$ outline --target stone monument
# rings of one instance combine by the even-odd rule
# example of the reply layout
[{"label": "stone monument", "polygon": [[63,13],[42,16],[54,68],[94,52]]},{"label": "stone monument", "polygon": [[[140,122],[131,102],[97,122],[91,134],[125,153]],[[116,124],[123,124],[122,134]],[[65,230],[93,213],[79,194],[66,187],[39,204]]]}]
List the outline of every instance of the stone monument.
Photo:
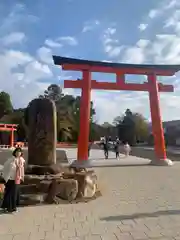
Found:
[{"label": "stone monument", "polygon": [[28,109],[28,130],[29,128],[28,135],[28,164],[31,165],[37,165],[46,166],[51,165],[56,163],[56,148],[57,134],[56,111],[56,107],[54,102],[48,99],[42,99],[38,98],[40,99],[35,99],[30,102]]}]

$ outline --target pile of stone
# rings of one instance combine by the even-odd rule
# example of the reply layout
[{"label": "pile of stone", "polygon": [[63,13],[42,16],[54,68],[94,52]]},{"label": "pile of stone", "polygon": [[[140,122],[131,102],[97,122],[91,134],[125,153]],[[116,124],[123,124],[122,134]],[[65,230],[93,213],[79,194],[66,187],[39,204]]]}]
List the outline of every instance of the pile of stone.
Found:
[{"label": "pile of stone", "polygon": [[[46,166],[27,166],[24,182],[22,182],[20,186],[21,198],[21,205],[26,206],[30,205],[45,204],[75,203],[82,202],[87,202],[93,199],[95,199],[101,195],[98,189],[97,183],[97,179],[96,175],[93,170],[89,171],[85,169],[77,169],[69,167],[62,167],[57,164],[56,165]],[[0,175],[0,183],[4,182],[3,178]]]},{"label": "pile of stone", "polygon": [[62,167],[56,164],[57,165],[45,166],[28,166],[25,177],[24,181],[21,185],[21,189],[22,205],[28,205],[41,203],[56,204],[62,203],[62,200],[64,200],[68,203],[87,201],[95,198],[100,195],[97,186],[97,178],[94,171],[88,171],[85,169],[77,169],[69,167]]}]

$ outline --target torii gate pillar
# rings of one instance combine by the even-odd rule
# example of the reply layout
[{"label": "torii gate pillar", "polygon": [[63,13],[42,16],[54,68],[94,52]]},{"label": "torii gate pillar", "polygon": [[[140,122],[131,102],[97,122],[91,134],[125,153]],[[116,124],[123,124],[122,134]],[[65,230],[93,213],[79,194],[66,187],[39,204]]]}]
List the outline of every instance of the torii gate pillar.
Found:
[{"label": "torii gate pillar", "polygon": [[152,127],[154,138],[154,143],[155,151],[156,155],[160,161],[162,160],[166,160],[167,158],[165,146],[164,133],[164,132],[161,119],[160,107],[159,94],[158,88],[158,84],[156,80],[156,75],[152,74],[148,76],[148,81],[150,84],[149,95],[150,107],[151,113]]},{"label": "torii gate pillar", "polygon": [[83,161],[88,159],[88,149],[89,139],[90,123],[89,125],[90,114],[91,94],[91,72],[87,70],[86,69],[83,73],[82,92],[80,102],[80,122],[79,131],[78,146],[81,146],[80,148],[78,147],[78,151],[77,158],[79,161]]}]

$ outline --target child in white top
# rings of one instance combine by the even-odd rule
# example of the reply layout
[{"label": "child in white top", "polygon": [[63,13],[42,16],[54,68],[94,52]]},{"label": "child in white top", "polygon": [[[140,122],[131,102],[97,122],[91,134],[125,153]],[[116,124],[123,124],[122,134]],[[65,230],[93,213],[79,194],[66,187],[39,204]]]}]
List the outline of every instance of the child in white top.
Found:
[{"label": "child in white top", "polygon": [[130,145],[126,142],[124,146],[124,148],[125,156],[129,156],[129,154],[131,150],[131,149]]}]

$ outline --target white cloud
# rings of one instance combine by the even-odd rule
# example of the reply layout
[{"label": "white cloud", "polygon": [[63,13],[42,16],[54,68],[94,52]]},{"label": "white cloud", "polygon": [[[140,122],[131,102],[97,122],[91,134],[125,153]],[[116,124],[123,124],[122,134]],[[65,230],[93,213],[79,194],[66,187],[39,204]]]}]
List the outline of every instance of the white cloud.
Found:
[{"label": "white cloud", "polygon": [[49,46],[47,47],[55,48],[59,48],[63,46],[62,44],[58,42],[51,39],[46,39],[45,41],[45,45]]},{"label": "white cloud", "polygon": [[25,4],[21,3],[14,3],[13,7],[12,8],[8,14],[3,20],[0,25],[0,30],[1,34],[8,31],[8,30],[12,31],[13,29],[13,32],[19,29],[19,27],[18,29],[19,23],[27,24],[28,25],[30,23],[36,23],[39,19],[38,17],[31,14],[29,14],[28,9],[27,9]]},{"label": "white cloud", "polygon": [[124,54],[121,61],[127,63],[133,63],[140,64],[146,61],[148,56],[149,51],[147,47],[149,47],[150,41],[145,39],[141,39],[134,45],[136,46],[127,47],[124,52]]},{"label": "white cloud", "polygon": [[48,77],[48,78],[53,76],[51,71],[48,65],[44,64],[41,63],[35,60],[34,61],[30,63],[26,66],[24,72],[25,70],[25,72],[24,82],[33,82],[44,78],[45,76]]},{"label": "white cloud", "polygon": [[157,3],[157,7],[155,9],[151,9],[148,14],[148,18],[149,17],[151,21],[155,19],[153,18],[156,18],[166,14],[170,16],[175,12],[178,7],[179,9],[180,4],[179,0],[162,0],[158,2]]},{"label": "white cloud", "polygon": [[77,39],[75,37],[69,36],[62,36],[64,37],[59,37],[57,40],[60,42],[73,46],[77,45],[78,43]]},{"label": "white cloud", "polygon": [[53,64],[52,53],[51,49],[50,49],[46,47],[42,47],[38,49],[37,52],[37,57],[44,63],[49,64]]},{"label": "white cloud", "polygon": [[15,4],[11,11],[8,14],[6,18],[4,18],[3,23],[2,21],[0,27],[1,31],[8,29],[9,28],[10,28],[18,23],[21,18],[21,14],[24,10],[24,4]]},{"label": "white cloud", "polygon": [[115,47],[108,45],[106,46],[106,50],[105,50],[107,54],[108,52],[109,57],[113,58],[119,56],[119,55],[121,52],[123,48],[123,46],[113,46]]},{"label": "white cloud", "polygon": [[109,62],[109,63],[113,61],[107,60],[102,60],[102,62]]},{"label": "white cloud", "polygon": [[169,34],[163,35],[165,34],[158,34],[160,35],[156,35],[155,41],[152,44],[151,49],[151,53],[153,56],[153,60],[155,63],[168,64],[180,64],[180,37],[179,37],[174,34]]},{"label": "white cloud", "polygon": [[146,29],[148,26],[148,24],[142,23],[138,26],[138,27],[140,31],[142,31],[146,30]]},{"label": "white cloud", "polygon": [[133,63],[140,64],[144,62],[145,60],[145,56],[144,52],[142,48],[138,47],[134,46],[136,47],[130,47],[127,49],[126,50],[124,55],[122,59],[122,62],[127,63]]},{"label": "white cloud", "polygon": [[[39,62],[27,53],[25,53],[18,51],[11,50],[7,50],[3,52],[5,53],[0,54],[0,66],[1,64],[0,81],[1,89],[8,92],[11,96],[15,107],[23,107],[27,105],[29,101],[40,94],[45,88],[49,84],[39,82],[39,80],[53,77],[52,76],[52,73],[48,66]],[[20,66],[22,68],[17,68]]]},{"label": "white cloud", "polygon": [[85,22],[84,27],[83,25],[82,33],[89,32],[87,31],[92,31],[94,29],[99,25],[100,25],[100,22],[97,20],[93,21],[91,21]]},{"label": "white cloud", "polygon": [[143,17],[143,22],[145,21],[146,23],[139,23],[141,24],[137,27],[141,30],[139,31],[143,31],[155,21],[157,22],[160,18],[166,16],[166,15],[169,16],[169,20],[168,18],[165,25],[165,27],[168,27],[174,20],[172,16],[176,10],[180,5],[180,4],[179,0],[159,0],[161,1],[157,1],[156,6],[155,8],[149,10],[148,14],[144,16],[146,16],[147,17]]},{"label": "white cloud", "polygon": [[65,44],[73,46],[76,46],[78,43],[77,39],[75,37],[69,36],[61,36],[63,37],[59,37],[54,40],[50,39],[46,39],[45,41],[45,45],[51,48],[60,48],[64,46]]},{"label": "white cloud", "polygon": [[167,6],[165,3],[165,9],[170,9],[180,6],[180,4],[179,0],[171,0],[167,2]]},{"label": "white cloud", "polygon": [[22,32],[13,32],[6,36],[1,39],[2,44],[7,46],[8,45],[14,44],[17,43],[22,43],[26,38],[24,33]]},{"label": "white cloud", "polygon": [[118,40],[107,35],[104,35],[103,42],[103,43],[105,47],[106,50],[106,47],[112,44],[117,44],[120,42]]},{"label": "white cloud", "polygon": [[140,39],[136,44],[137,46],[141,48],[145,48],[150,44],[150,40],[144,39]]},{"label": "white cloud", "polygon": [[1,35],[0,44],[0,64],[1,68],[0,75],[0,82],[1,90],[8,92],[11,96],[12,102],[15,107],[25,107],[29,101],[40,94],[47,87],[47,83],[41,83],[40,80],[52,77],[52,73],[48,66],[39,62],[32,56],[27,52],[22,51],[13,49],[13,44],[19,44],[23,42],[26,38],[25,33],[19,30],[21,23],[26,24],[26,28],[28,28],[28,24],[37,21],[36,17],[32,15],[29,15],[27,10],[24,4],[14,4],[11,9],[7,16],[3,19],[1,19],[0,30]]},{"label": "white cloud", "polygon": [[107,36],[111,35],[114,35],[116,32],[116,28],[114,28],[110,27],[105,30],[105,35],[109,35]]},{"label": "white cloud", "polygon": [[102,40],[104,49],[104,52],[107,53],[108,57],[113,58],[115,58],[119,56],[123,48],[123,46],[120,46],[119,41],[119,40],[115,38],[116,28],[108,27],[110,28],[107,28],[104,32]]},{"label": "white cloud", "polygon": [[1,61],[6,65],[8,65],[8,67],[13,68],[17,68],[19,66],[23,66],[32,61],[33,59],[34,58],[27,53],[24,53],[20,51],[10,50],[7,51],[5,51],[3,55],[2,53],[0,56]]},{"label": "white cloud", "polygon": [[[74,89],[68,89],[64,88],[63,90],[63,94],[68,95],[72,95],[77,96],[77,95]],[[63,87],[63,85],[60,86]]]},{"label": "white cloud", "polygon": [[133,46],[127,46],[121,59],[123,62],[132,63],[142,63],[146,62],[158,64],[180,64],[180,37],[175,34],[157,34],[155,37],[154,41],[150,42],[150,41],[145,39],[141,39]]},{"label": "white cloud", "polygon": [[67,75],[63,72],[61,72],[61,75],[57,77],[59,81],[69,80],[73,78],[71,75]]},{"label": "white cloud", "polygon": [[159,10],[157,9],[152,9],[152,11],[151,9],[148,15],[149,17],[150,18],[152,19],[158,16],[159,12]]},{"label": "white cloud", "polygon": [[167,28],[172,27],[175,31],[178,35],[179,34],[180,28],[180,9],[176,10],[171,15],[165,22],[164,28]]},{"label": "white cloud", "polygon": [[[141,95],[135,93],[131,94],[130,94],[126,92],[106,91],[92,91],[91,97],[97,110],[97,120],[101,123],[102,123],[106,121],[112,123],[114,118],[119,115],[120,115],[129,107],[132,111],[143,112],[145,104],[146,102],[147,104],[147,94],[142,93]],[[111,112],[111,114],[108,113]]]}]

